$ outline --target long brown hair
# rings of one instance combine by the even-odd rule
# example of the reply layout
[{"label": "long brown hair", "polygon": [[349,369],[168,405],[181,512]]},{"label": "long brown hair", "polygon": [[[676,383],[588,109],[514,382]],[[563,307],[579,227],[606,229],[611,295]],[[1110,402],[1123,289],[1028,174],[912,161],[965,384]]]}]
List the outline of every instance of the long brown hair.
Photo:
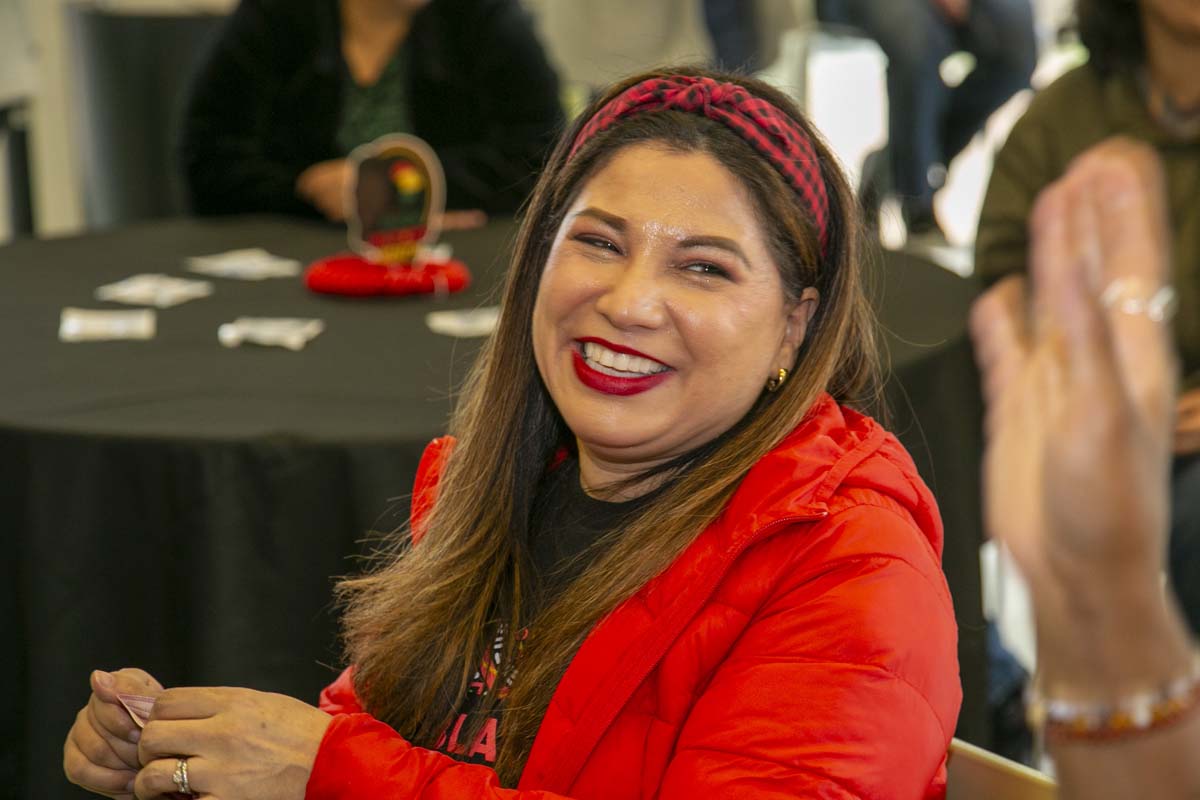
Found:
[{"label": "long brown hair", "polygon": [[[515,786],[557,683],[580,645],[598,621],[672,563],[689,543],[719,514],[748,470],[802,421],[823,390],[843,403],[875,398],[878,367],[874,322],[862,283],[858,221],[854,199],[831,152],[792,102],[771,87],[749,78],[687,68],[638,75],[613,87],[576,121],[560,141],[534,191],[518,236],[497,330],[483,350],[466,383],[450,427],[458,442],[442,473],[420,545],[409,548],[407,530],[398,533],[387,563],[372,574],[342,582],[337,588],[346,606],[344,629],[348,658],[356,665],[355,688],[368,710],[418,746],[433,746],[462,707],[471,680],[503,625],[509,669],[499,680],[512,679],[501,721],[496,769],[503,785]],[[765,393],[740,422],[713,441],[657,469],[663,485],[641,513],[604,541],[588,567],[555,599],[531,616],[531,580],[526,541],[534,495],[556,451],[574,441],[543,385],[534,361],[530,322],[541,274],[558,228],[582,184],[619,150],[637,142],[711,154],[745,184],[759,207],[788,295],[794,300],[805,286],[817,286],[821,299],[791,377],[777,393]],[[813,227],[793,191],[770,164],[724,125],[694,114],[672,111],[635,115],[588,141],[569,161],[567,152],[578,130],[607,100],[650,76],[705,75],[736,83],[788,113],[813,139],[830,200],[829,247],[822,259]],[[465,728],[471,741],[498,700],[492,692]],[[513,632],[530,629],[514,672]]]}]

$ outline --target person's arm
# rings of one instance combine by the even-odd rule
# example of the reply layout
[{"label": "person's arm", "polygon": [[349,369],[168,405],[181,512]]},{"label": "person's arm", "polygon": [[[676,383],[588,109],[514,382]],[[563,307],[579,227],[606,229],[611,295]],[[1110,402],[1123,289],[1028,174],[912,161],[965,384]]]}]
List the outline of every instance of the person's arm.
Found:
[{"label": "person's arm", "polygon": [[[1169,472],[1176,369],[1168,322],[1136,307],[1163,298],[1160,290],[1169,275],[1170,251],[1161,166],[1151,148],[1125,140],[1111,140],[1082,155],[1039,199],[1031,217],[1031,292],[1018,277],[999,284],[973,308],[971,323],[987,401],[989,438],[985,460],[985,501],[988,530],[1008,547],[1029,581],[1037,619],[1041,694],[1085,709],[1121,706],[1140,693],[1159,690],[1194,673],[1194,647],[1175,605],[1162,589],[1168,517]],[[1049,742],[1064,798],[1098,799],[1139,797],[1172,800],[1200,797],[1200,716],[1193,699],[1182,713],[1167,713],[1165,722],[1105,736],[1056,729]]]},{"label": "person's arm", "polygon": [[[1194,646],[1178,611],[1163,594],[1160,581],[1119,577],[1116,585],[1103,587],[1098,580],[1073,587],[1071,601],[1053,612],[1045,602],[1038,606],[1038,656],[1046,696],[1071,698],[1090,704],[1111,705],[1142,691],[1158,689],[1193,672]],[[1107,742],[1059,738],[1050,743],[1063,800],[1101,800],[1142,797],[1158,800],[1192,800],[1200,796],[1200,714],[1193,710],[1177,720],[1149,732],[1128,734]],[[1141,530],[1147,540],[1159,538]]]},{"label": "person's arm", "polygon": [[[911,520],[894,511],[866,506],[842,512],[818,530],[798,530],[794,543],[812,548],[811,563],[793,570],[781,565],[778,585],[737,638],[690,711],[656,796],[669,800],[700,798],[806,798],[921,797],[944,780],[943,766],[959,703],[953,610],[934,553],[913,546],[920,536]],[[458,797],[530,800],[557,795],[501,788],[491,768],[460,763],[440,753],[412,746],[387,726],[362,713],[336,717],[325,735],[309,783],[307,800],[347,800],[361,796],[445,800]]]},{"label": "person's arm", "polygon": [[906,514],[863,505],[832,517],[823,530],[805,532],[821,555],[806,571],[788,575],[772,600],[758,609],[688,716],[662,787],[662,797],[853,798],[934,796],[945,781],[944,763],[961,701],[956,652],[956,627],[950,596],[935,556],[912,545],[921,535]]},{"label": "person's arm", "polygon": [[[288,40],[287,15],[279,12],[280,5],[260,0],[242,0],[226,23],[193,81],[184,117],[180,154],[193,212],[200,214],[277,213],[313,216],[316,210],[297,195],[297,179],[308,164],[291,163],[271,150],[268,137],[275,102],[287,81],[293,79],[294,65],[289,67],[282,43]],[[313,114],[335,114],[337,109],[315,109]],[[303,47],[305,42],[290,42],[291,47]]]},{"label": "person's arm", "polygon": [[464,144],[434,145],[446,174],[448,209],[480,209],[490,213],[515,211],[532,191],[539,170],[565,123],[559,95],[558,78],[548,61],[527,13],[515,2],[488,4],[488,12],[464,33],[471,62],[460,66],[469,73],[472,87],[473,118],[478,121],[478,138]]}]

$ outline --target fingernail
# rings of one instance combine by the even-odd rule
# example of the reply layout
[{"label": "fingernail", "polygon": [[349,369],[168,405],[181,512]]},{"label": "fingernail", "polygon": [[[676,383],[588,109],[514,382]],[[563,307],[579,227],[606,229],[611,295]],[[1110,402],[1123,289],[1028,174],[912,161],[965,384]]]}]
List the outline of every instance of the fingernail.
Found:
[{"label": "fingernail", "polygon": [[141,730],[136,728],[129,733],[128,738],[131,742],[136,744],[140,741],[141,735]]},{"label": "fingernail", "polygon": [[113,676],[109,673],[98,670],[97,669],[95,673],[97,682],[98,684],[105,688],[112,688],[115,682]]},{"label": "fingernail", "polygon": [[132,793],[134,789],[134,785],[137,778],[133,778],[126,784],[125,789],[127,792]]}]

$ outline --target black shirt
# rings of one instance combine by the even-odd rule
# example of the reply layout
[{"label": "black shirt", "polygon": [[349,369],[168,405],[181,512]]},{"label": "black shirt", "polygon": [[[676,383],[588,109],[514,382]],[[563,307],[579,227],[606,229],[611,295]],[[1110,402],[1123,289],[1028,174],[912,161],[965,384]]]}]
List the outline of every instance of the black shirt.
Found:
[{"label": "black shirt", "polygon": [[[581,487],[578,461],[571,457],[547,475],[538,491],[531,516],[529,538],[530,559],[534,574],[537,600],[531,616],[551,603],[603,553],[602,540],[647,505],[654,493],[623,502],[607,502],[590,497]],[[495,763],[500,705],[487,721],[473,743],[469,743],[464,729],[470,713],[487,693],[498,690],[501,701],[509,688],[505,682],[497,689],[496,683],[506,666],[504,649],[505,633],[502,626],[497,632],[491,652],[469,685],[469,693],[454,720],[434,748],[461,761],[490,765]],[[519,645],[531,633],[526,628],[515,637]]]},{"label": "black shirt", "polygon": [[592,563],[601,551],[596,545],[610,532],[644,508],[653,493],[625,502],[609,502],[590,497],[581,486],[578,459],[571,458],[565,461],[547,476],[535,500],[530,527],[530,558],[543,604],[551,602]]}]

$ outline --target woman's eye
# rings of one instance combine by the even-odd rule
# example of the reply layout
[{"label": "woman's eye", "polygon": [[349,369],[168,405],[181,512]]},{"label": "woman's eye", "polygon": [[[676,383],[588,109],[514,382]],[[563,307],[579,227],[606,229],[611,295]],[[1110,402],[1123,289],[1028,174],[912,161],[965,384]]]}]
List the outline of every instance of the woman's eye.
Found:
[{"label": "woman's eye", "polygon": [[580,235],[575,238],[580,242],[596,248],[613,252],[620,252],[615,244],[605,238],[593,235]]},{"label": "woman's eye", "polygon": [[723,277],[728,277],[727,271],[719,266],[706,262],[698,262],[690,264],[685,267],[687,270],[704,276]]}]

